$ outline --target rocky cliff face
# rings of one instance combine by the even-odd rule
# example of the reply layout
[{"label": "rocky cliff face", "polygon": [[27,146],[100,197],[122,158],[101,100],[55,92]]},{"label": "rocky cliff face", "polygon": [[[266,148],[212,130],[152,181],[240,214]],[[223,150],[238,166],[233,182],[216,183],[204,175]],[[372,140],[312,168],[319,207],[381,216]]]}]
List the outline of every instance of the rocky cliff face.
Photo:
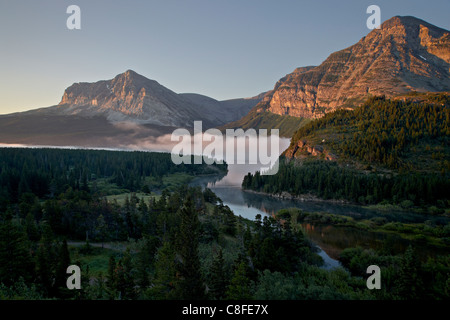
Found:
[{"label": "rocky cliff face", "polygon": [[331,54],[320,66],[299,68],[279,81],[271,92],[255,108],[259,110],[269,111],[275,114],[309,118],[319,118],[325,113],[343,107],[356,105],[364,101],[368,95],[385,95],[389,97],[412,91],[450,91],[450,32],[413,17],[394,17],[382,24],[380,29],[375,29],[353,46]]},{"label": "rocky cliff face", "polygon": [[[180,98],[178,98],[177,94],[163,87],[155,81],[146,78],[130,70],[117,76],[113,79],[108,81],[101,81],[94,83],[76,83],[66,89],[59,106],[66,107],[65,112],[67,114],[88,116],[93,115],[103,114],[107,116],[108,120],[118,121],[131,119],[143,122],[152,122],[156,124],[166,123],[169,125],[181,124],[178,122],[187,116],[187,111]],[[172,115],[172,111],[178,107],[179,115]]]},{"label": "rocky cliff face", "polygon": [[300,140],[295,145],[288,148],[288,149],[282,154],[288,158],[306,158],[310,156],[326,159],[324,160],[336,160],[337,157],[332,153],[327,150],[321,145],[312,145],[308,143],[308,142],[304,140]]},{"label": "rocky cliff face", "polygon": [[192,127],[194,122],[199,120],[203,121],[204,128],[218,126],[228,122],[236,120],[246,113],[262,99],[261,97],[220,101],[198,94],[178,94],[166,88],[155,81],[142,76],[130,69],[111,80],[105,80],[92,83],[76,83],[66,89],[59,105],[59,113],[66,115],[74,115],[91,117],[100,115],[104,116],[110,121],[130,121],[143,124],[153,124],[162,126],[183,127]]},{"label": "rocky cliff face", "polygon": [[144,105],[147,99],[151,98],[151,94],[147,94],[148,90],[159,97],[174,95],[173,93],[161,86],[155,81],[147,79],[130,70],[117,76],[113,79],[109,81],[101,81],[94,83],[76,83],[66,89],[59,105],[84,106],[92,106],[104,110],[108,109],[121,112],[125,114],[140,116],[144,113]]}]

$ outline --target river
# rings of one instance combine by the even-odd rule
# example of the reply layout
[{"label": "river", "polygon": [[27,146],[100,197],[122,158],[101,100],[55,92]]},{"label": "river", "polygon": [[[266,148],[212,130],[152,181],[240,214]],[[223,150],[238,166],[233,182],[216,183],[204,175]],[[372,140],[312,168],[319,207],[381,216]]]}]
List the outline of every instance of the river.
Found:
[{"label": "river", "polygon": [[[353,217],[355,220],[368,219],[375,217],[382,217],[389,221],[410,222],[423,222],[427,220],[438,220],[444,218],[423,215],[412,212],[398,211],[388,211],[368,209],[361,206],[321,201],[305,201],[281,199],[263,194],[259,194],[242,190],[241,185],[243,177],[249,172],[254,173],[259,169],[259,165],[244,165],[230,164],[228,173],[223,176],[196,178],[191,184],[210,188],[238,216],[253,220],[257,214],[266,215],[271,215],[283,208],[295,207],[310,212],[325,212]],[[312,225],[304,222],[302,228],[305,235],[319,250],[319,255],[324,259],[324,268],[330,269],[339,266],[338,258],[341,251],[346,248],[360,246],[364,248],[380,248],[387,243],[392,253],[402,253],[409,244],[408,240],[402,239],[399,235],[370,232],[348,227],[338,227],[330,225]],[[428,255],[435,249],[430,250],[425,244],[421,247],[419,243],[418,251]],[[442,254],[441,250],[437,250],[436,254]]]},{"label": "river", "polygon": [[[260,167],[253,165],[228,165],[228,174],[224,176],[196,178],[191,184],[209,188],[222,200],[224,204],[230,207],[234,214],[248,219],[253,220],[257,214],[263,215],[270,215],[282,208],[294,207],[291,200],[281,200],[265,195],[251,193],[243,191],[240,186],[243,178],[248,172],[256,172]],[[331,269],[340,266],[339,261],[335,258],[330,257],[325,250],[322,249],[320,244],[307,233],[305,233],[312,242],[317,246],[318,253],[324,261],[324,268]],[[309,205],[315,205],[311,203]]]}]

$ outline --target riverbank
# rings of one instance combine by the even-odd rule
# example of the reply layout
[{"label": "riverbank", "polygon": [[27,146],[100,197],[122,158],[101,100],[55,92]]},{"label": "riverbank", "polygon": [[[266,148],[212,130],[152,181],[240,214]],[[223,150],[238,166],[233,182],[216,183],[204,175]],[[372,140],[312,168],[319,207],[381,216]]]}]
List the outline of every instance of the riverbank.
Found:
[{"label": "riverbank", "polygon": [[275,194],[258,191],[247,189],[242,188],[241,191],[245,192],[262,195],[284,200],[289,200],[304,201],[323,202],[333,204],[340,204],[355,205],[359,204],[345,200],[341,199],[326,199],[320,198],[312,194],[293,195],[289,193],[284,191],[280,194]]},{"label": "riverbank", "polygon": [[351,228],[370,233],[394,234],[413,243],[430,246],[435,246],[441,249],[445,248],[450,249],[450,222],[443,224],[436,224],[429,220],[422,223],[413,223],[391,222],[381,217],[376,217],[369,219],[355,221],[352,217],[343,216],[324,212],[306,212],[297,208],[279,210],[275,217],[279,219],[290,220],[291,224],[296,225],[307,223],[324,226],[331,226],[345,228]]},{"label": "riverbank", "polygon": [[417,207],[405,207],[398,205],[387,203],[381,203],[373,205],[362,205],[362,207],[372,210],[387,211],[398,211],[413,212],[419,214],[438,216],[449,217],[450,219],[450,209],[448,208],[444,210],[436,207],[437,206]]},{"label": "riverbank", "polygon": [[343,199],[324,199],[312,194],[306,194],[294,195],[288,192],[284,191],[278,194],[274,194],[265,192],[242,188],[241,191],[261,195],[283,200],[291,200],[305,202],[320,202],[324,203],[355,206],[366,209],[387,212],[391,211],[404,212],[413,212],[419,214],[438,216],[446,217],[450,218],[450,209],[441,209],[434,206],[419,207],[398,205],[387,203],[380,203],[372,205],[366,205]]}]

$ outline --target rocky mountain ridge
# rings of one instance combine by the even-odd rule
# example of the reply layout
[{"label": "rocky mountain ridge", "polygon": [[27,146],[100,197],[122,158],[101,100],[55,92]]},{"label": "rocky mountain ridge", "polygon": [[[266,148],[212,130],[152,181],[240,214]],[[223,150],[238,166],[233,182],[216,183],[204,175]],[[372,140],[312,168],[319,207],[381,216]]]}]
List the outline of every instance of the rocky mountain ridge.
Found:
[{"label": "rocky mountain ridge", "polygon": [[353,107],[362,103],[369,96],[383,95],[391,97],[413,91],[422,92],[437,92],[450,90],[450,31],[442,29],[414,17],[408,17],[396,16],[384,22],[379,29],[375,29],[357,43],[345,49],[331,54],[321,65],[298,68],[278,81],[272,90],[265,97],[251,112],[256,114],[264,112],[310,119],[320,118],[326,113],[341,108]]},{"label": "rocky mountain ridge", "polygon": [[245,99],[237,99],[222,101],[218,101],[209,97],[197,94],[178,94],[161,85],[157,81],[148,79],[130,69],[111,80],[104,80],[93,83],[75,83],[66,89],[57,109],[60,113],[66,115],[92,116],[103,115],[111,122],[130,121],[142,124],[153,124],[162,126],[183,127],[192,127],[195,120],[202,120],[205,127],[214,127],[239,118],[250,110],[255,104],[261,100],[261,96]]}]

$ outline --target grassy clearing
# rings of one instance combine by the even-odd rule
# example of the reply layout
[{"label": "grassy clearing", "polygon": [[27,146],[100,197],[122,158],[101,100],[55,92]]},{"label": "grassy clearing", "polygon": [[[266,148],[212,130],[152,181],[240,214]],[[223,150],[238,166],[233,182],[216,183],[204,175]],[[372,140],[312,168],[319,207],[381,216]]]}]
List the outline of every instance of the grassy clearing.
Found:
[{"label": "grassy clearing", "polygon": [[69,246],[69,250],[71,257],[72,263],[78,264],[79,262],[81,268],[85,271],[86,266],[89,266],[89,272],[90,276],[97,277],[101,274],[104,276],[107,274],[108,267],[108,263],[111,256],[119,256],[122,254],[115,250],[104,248],[91,247],[90,253],[86,253],[81,250],[81,247],[75,246]]},{"label": "grassy clearing", "polygon": [[[146,177],[144,181],[144,185],[148,186],[150,190],[162,190],[167,189],[171,191],[184,184],[187,184],[195,177],[191,175],[186,173],[172,173],[164,176],[158,179],[154,177]],[[102,195],[108,196],[128,194],[130,190],[124,188],[120,188],[117,184],[111,182],[111,178],[101,178],[90,182],[89,185],[90,189]]]},{"label": "grassy clearing", "polygon": [[193,176],[185,173],[176,173],[168,175],[167,175],[162,178],[163,185],[162,189],[166,188],[170,191],[173,191],[178,187],[182,185],[187,184],[193,179]]},{"label": "grassy clearing", "polygon": [[155,198],[155,200],[159,200],[160,196],[155,194],[137,193],[126,192],[121,194],[105,196],[108,202],[112,202],[117,201],[118,204],[122,206],[125,204],[127,197],[128,199],[133,195],[131,194],[135,194],[137,198],[145,200],[143,201],[147,203],[148,203],[153,199],[151,198]]},{"label": "grassy clearing", "polygon": [[110,182],[110,178],[102,178],[95,180],[96,181],[89,182],[89,188],[95,192],[97,192],[103,195],[116,195],[124,193],[129,192],[129,190],[118,187],[117,184],[113,183]]},{"label": "grassy clearing", "polygon": [[[130,190],[118,187],[117,184],[110,182],[110,178],[101,178],[89,183],[89,187],[100,194],[106,196],[106,199],[110,202],[116,201],[120,205],[124,205],[126,198],[130,198],[133,193],[139,198],[143,198],[147,204],[154,197],[157,201],[160,196],[153,192],[152,193],[136,192],[130,192]],[[145,179],[145,183],[151,190],[161,190],[168,189],[168,191],[173,191],[180,186],[184,184],[188,184],[193,178],[193,176],[185,173],[175,173],[164,176],[159,180],[153,177],[148,177]]]}]

